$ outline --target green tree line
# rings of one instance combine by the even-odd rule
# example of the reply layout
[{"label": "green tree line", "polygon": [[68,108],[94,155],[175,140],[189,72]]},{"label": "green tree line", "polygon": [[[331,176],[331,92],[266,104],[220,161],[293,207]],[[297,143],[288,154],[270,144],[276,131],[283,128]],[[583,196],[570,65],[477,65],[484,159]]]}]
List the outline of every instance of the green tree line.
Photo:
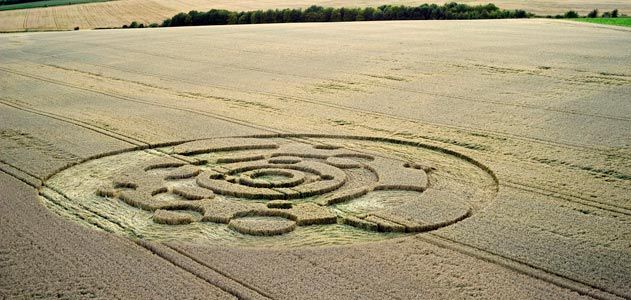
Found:
[{"label": "green tree line", "polygon": [[[565,18],[571,18],[569,19],[578,18],[597,18],[599,17],[599,13],[598,9],[595,9],[590,12],[584,17],[580,16],[579,13],[573,10],[567,11],[565,14],[561,15],[555,15],[554,18],[560,19]],[[615,9],[610,12],[604,12],[601,17],[604,18],[618,18],[619,16],[619,10]],[[547,18],[552,18],[554,17],[548,14]],[[623,17],[627,15],[622,14]]]},{"label": "green tree line", "polygon": [[419,6],[389,5],[384,5],[374,8],[370,7],[364,8],[335,8],[318,6],[314,5],[306,9],[275,9],[237,12],[233,11],[213,9],[207,12],[191,11],[187,13],[180,13],[164,21],[161,25],[162,27],[213,25],[279,23],[312,22],[374,21],[383,20],[440,20],[463,19],[493,19],[516,18],[526,18],[533,15],[523,10],[503,10],[493,4],[475,5],[460,4],[453,2],[442,5],[424,4]]}]

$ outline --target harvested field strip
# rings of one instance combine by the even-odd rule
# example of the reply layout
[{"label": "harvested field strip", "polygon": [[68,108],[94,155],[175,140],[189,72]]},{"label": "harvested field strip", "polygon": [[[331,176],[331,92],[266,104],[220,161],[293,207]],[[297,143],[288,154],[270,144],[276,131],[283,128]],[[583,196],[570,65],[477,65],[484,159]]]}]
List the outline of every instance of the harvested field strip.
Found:
[{"label": "harvested field strip", "polygon": [[604,299],[602,300],[626,298],[625,296],[611,291],[605,287],[600,287],[561,275],[549,270],[507,257],[470,245],[444,237],[437,233],[430,233],[426,235],[417,235],[416,238],[440,247],[445,248],[471,256],[475,258],[490,262],[529,276],[575,291],[582,295],[588,295],[596,299]]},{"label": "harvested field strip", "polygon": [[[247,10],[289,8],[306,8],[315,2],[301,0],[288,3],[284,1],[219,1],[200,0],[190,1],[155,0],[121,0],[98,3],[60,6],[27,10],[15,10],[2,12],[0,19],[0,31],[49,30],[68,30],[76,26],[83,28],[89,28],[86,15],[79,13],[78,6],[90,6],[90,14],[99,16],[98,21],[94,27],[101,28],[121,26],[135,20],[148,23],[159,22],[181,11],[187,12],[191,10],[206,11],[212,8],[242,11]],[[523,1],[500,0],[492,2],[501,7],[508,9],[524,9],[540,15],[549,15],[562,14],[572,8],[583,14],[595,8],[605,11],[617,8],[628,15],[630,8],[628,1],[616,0],[607,1],[607,3],[599,3],[596,8],[593,3],[581,0],[566,1],[559,3],[559,1]],[[417,1],[401,0],[385,1],[373,0],[360,2],[344,0],[345,1],[330,1],[324,4],[337,7],[351,7],[359,5],[376,7],[385,4],[419,5],[423,3],[434,3],[442,5],[446,1],[436,0]],[[43,20],[33,27],[22,26],[24,19],[30,15],[46,14],[48,10],[55,11],[55,18]],[[490,1],[469,0],[457,1],[471,5],[486,4]]]},{"label": "harvested field strip", "polygon": [[97,2],[101,2],[112,1],[110,0],[45,0],[43,1],[37,1],[24,3],[4,5],[0,5],[0,11],[12,10],[25,9],[37,8],[42,7],[47,7],[60,6],[81,4]]}]

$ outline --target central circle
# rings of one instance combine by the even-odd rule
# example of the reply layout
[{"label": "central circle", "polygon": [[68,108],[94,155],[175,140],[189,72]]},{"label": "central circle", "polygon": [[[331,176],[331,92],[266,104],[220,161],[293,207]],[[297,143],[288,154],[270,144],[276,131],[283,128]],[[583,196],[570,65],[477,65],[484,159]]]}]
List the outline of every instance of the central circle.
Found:
[{"label": "central circle", "polygon": [[258,169],[246,172],[240,174],[239,179],[239,183],[246,186],[265,188],[283,188],[292,187],[303,183],[306,179],[304,173],[296,170],[266,168],[264,169]]},{"label": "central circle", "polygon": [[250,176],[253,179],[269,180],[270,181],[287,179],[288,178],[292,178],[295,176],[291,173],[286,171],[278,170],[262,170],[264,171],[260,171],[256,172]]}]

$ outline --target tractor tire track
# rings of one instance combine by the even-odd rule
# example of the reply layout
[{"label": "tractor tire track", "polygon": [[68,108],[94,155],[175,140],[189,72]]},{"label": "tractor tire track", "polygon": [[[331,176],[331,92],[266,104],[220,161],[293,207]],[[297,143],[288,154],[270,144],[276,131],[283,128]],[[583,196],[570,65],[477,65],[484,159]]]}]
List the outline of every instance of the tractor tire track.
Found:
[{"label": "tractor tire track", "polygon": [[0,171],[13,177],[36,189],[38,189],[42,184],[42,179],[32,174],[21,169],[16,166],[5,161],[0,158]]},{"label": "tractor tire track", "polygon": [[420,240],[437,246],[443,248],[449,249],[475,258],[484,261],[490,262],[503,267],[517,272],[576,292],[582,295],[587,295],[596,299],[608,300],[611,299],[631,299],[631,298],[611,290],[609,288],[574,279],[526,262],[521,261],[485,250],[469,244],[453,240],[436,233],[430,233],[426,235],[420,234],[414,237]]},{"label": "tractor tire track", "polygon": [[10,99],[0,96],[0,104],[20,110],[61,121],[70,123],[77,126],[81,127],[118,140],[127,143],[137,146],[148,145],[148,143],[144,142],[132,137],[96,126],[89,123],[68,117],[63,116],[52,113],[47,112],[33,108],[19,105],[12,103]]},{"label": "tractor tire track", "polygon": [[587,198],[560,191],[553,186],[544,185],[544,187],[532,186],[530,185],[509,180],[503,180],[502,185],[524,191],[531,192],[565,201],[572,202],[611,212],[631,216],[631,209],[626,207],[597,201]]}]

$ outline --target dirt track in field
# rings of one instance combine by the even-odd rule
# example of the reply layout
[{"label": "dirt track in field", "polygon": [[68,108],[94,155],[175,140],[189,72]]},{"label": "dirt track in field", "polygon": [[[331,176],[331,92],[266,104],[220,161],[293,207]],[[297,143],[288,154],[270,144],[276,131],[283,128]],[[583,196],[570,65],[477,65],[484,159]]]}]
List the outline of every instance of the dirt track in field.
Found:
[{"label": "dirt track in field", "polygon": [[[119,0],[106,2],[77,5],[7,11],[0,12],[0,32],[56,30],[71,30],[77,26],[83,29],[117,27],[136,21],[147,24],[155,22],[160,23],[166,18],[171,17],[179,12],[187,12],[191,10],[205,11],[213,8],[235,10],[239,11],[275,8],[304,8],[314,4],[325,6],[342,7],[357,7],[376,6],[388,4],[419,5],[425,3],[445,4],[442,0],[417,1],[407,0],[386,1],[382,0],[370,0],[352,1],[344,0],[310,1],[301,0],[284,1],[280,0],[266,1],[251,0],[247,1],[205,0]],[[631,2],[620,0],[600,1],[595,5],[594,1],[582,0],[557,1],[545,0],[523,1],[511,0],[501,0],[492,2],[504,9],[523,9],[541,15],[551,15],[562,14],[569,10],[575,10],[582,14],[598,8],[601,12],[618,9],[623,13],[631,14]],[[486,4],[490,1],[466,0],[458,2],[472,4]]]},{"label": "dirt track in field", "polygon": [[[501,20],[497,21],[441,21],[263,25],[13,34],[0,36],[0,234],[0,295],[12,297],[138,297],[236,297],[253,299],[338,298],[408,299],[423,295],[432,298],[591,298],[610,299],[631,298],[631,259],[631,108],[628,99],[631,94],[631,31],[621,28],[547,20]],[[84,181],[67,181],[69,175],[106,177],[115,173],[97,173],[99,163],[150,155],[178,154],[181,160],[192,159],[172,142],[231,136],[280,134],[290,142],[302,138],[289,133],[336,135],[335,140],[319,137],[319,141],[402,159],[426,160],[437,169],[430,172],[428,192],[458,184],[465,186],[481,176],[465,181],[459,170],[482,170],[478,196],[482,198],[470,216],[434,231],[331,246],[256,248],[172,237],[145,237],[135,224],[111,218],[112,208],[94,206],[73,195]],[[158,147],[159,151],[121,152],[133,147]],[[347,136],[388,138],[360,142]],[[111,202],[130,211],[135,202]],[[151,224],[139,209],[132,217]],[[423,151],[408,147],[416,143],[429,147]],[[438,154],[424,156],[429,148]],[[396,144],[387,139],[412,142]],[[369,224],[374,216],[363,218]]]}]

